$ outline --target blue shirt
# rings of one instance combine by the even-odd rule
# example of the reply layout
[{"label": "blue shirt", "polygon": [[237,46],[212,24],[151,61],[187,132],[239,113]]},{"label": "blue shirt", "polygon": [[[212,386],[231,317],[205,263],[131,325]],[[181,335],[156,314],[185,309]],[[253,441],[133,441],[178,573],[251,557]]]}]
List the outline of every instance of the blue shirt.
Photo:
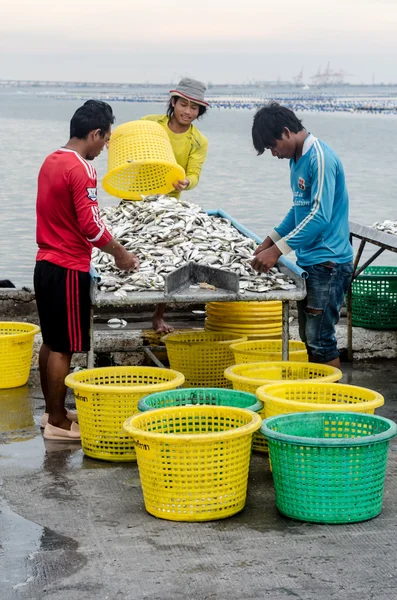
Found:
[{"label": "blue shirt", "polygon": [[339,158],[331,148],[310,134],[304,142],[301,157],[296,163],[293,158],[290,162],[290,181],[293,194],[293,206],[279,226],[275,228],[276,238],[272,237],[283,254],[295,249],[298,265],[305,266],[331,261],[340,264],[350,262],[353,258],[353,251],[349,238],[350,233],[348,221],[348,195],[343,167]]}]

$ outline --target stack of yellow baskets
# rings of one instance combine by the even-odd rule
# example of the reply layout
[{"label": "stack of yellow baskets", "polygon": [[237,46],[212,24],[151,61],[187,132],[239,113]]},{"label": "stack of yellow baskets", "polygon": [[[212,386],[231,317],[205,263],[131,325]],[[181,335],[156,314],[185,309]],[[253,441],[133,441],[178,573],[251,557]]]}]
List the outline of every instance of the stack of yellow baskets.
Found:
[{"label": "stack of yellow baskets", "polygon": [[211,302],[206,305],[206,309],[207,317],[205,321],[205,329],[209,331],[226,331],[247,336],[248,339],[280,339],[282,334],[282,301],[263,301],[261,302]]}]

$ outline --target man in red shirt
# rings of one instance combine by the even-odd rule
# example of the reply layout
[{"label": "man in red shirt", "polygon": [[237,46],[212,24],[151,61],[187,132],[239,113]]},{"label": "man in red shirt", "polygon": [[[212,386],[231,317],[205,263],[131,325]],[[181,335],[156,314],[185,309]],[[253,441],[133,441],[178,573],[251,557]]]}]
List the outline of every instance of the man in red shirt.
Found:
[{"label": "man in red shirt", "polygon": [[34,276],[34,284],[43,340],[39,356],[41,384],[46,404],[46,411],[42,419],[44,438],[55,440],[81,440],[75,413],[66,412],[65,405],[66,388],[64,381],[69,372],[72,353],[89,351],[90,299],[90,265],[92,245],[114,256],[116,267],[128,271],[139,269],[139,261],[136,255],[130,253],[111,236],[101,219],[97,199],[97,177],[95,169],[89,162],[99,155],[109,140],[114,119],[111,107],[105,102],[89,100],[75,112],[70,123],[70,139],[66,145],[47,157],[42,166],[38,177],[37,212],[37,242],[39,247]]}]

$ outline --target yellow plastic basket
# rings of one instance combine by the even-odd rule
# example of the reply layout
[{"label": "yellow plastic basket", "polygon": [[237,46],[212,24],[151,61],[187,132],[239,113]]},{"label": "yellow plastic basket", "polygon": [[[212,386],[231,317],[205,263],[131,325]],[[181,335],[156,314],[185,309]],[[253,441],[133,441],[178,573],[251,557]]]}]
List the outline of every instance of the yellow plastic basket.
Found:
[{"label": "yellow plastic basket", "polygon": [[257,414],[244,409],[221,406],[186,406],[150,410],[127,420],[123,427],[135,444],[141,482],[146,510],[154,516],[175,521],[206,521],[228,517],[242,510],[245,504],[253,433],[261,426],[262,420]]},{"label": "yellow plastic basket", "polygon": [[286,381],[276,384],[272,384],[259,387],[256,391],[257,398],[264,402],[265,418],[283,414],[318,411],[342,411],[374,414],[375,409],[385,404],[383,396],[377,392],[369,389],[346,384],[314,381]]},{"label": "yellow plastic basket", "polygon": [[114,461],[132,461],[137,459],[131,438],[125,435],[122,429],[123,424],[126,419],[138,411],[138,402],[142,397],[155,392],[174,389],[183,384],[185,378],[182,374],[169,369],[163,369],[155,367],[128,366],[124,367],[110,367],[78,371],[67,376],[65,380],[66,385],[74,390],[75,398],[79,421],[83,451],[87,456],[100,459]]},{"label": "yellow plastic basket", "polygon": [[[284,380],[317,380],[332,382],[339,381],[342,377],[342,372],[335,367],[314,363],[290,362],[290,361],[248,363],[231,366],[225,370],[225,377],[231,381],[234,389],[255,394],[259,387]],[[268,447],[265,438],[259,432],[254,435],[253,449],[260,452],[268,452]],[[267,416],[264,407],[259,413],[264,420]]]},{"label": "yellow plastic basket", "polygon": [[[282,344],[281,340],[252,340],[244,342],[235,343],[230,347],[233,352],[236,364],[253,362],[274,361],[278,361],[282,360]],[[308,362],[308,354],[304,343],[300,341],[289,340],[289,360],[296,362]]]},{"label": "yellow plastic basket", "polygon": [[233,354],[230,349],[230,345],[234,342],[246,340],[246,337],[220,332],[191,331],[187,332],[174,332],[160,338],[166,345],[168,357],[171,368],[184,373],[186,387],[207,387],[232,388],[231,384],[224,376],[225,369],[234,363]]},{"label": "yellow plastic basket", "polygon": [[185,171],[176,161],[168,135],[162,126],[154,122],[141,120],[124,123],[117,127],[112,133],[108,149],[108,172],[103,179],[102,184],[105,191],[114,196],[128,200],[142,200],[142,195],[159,194],[165,194],[174,190],[173,182],[185,179]]},{"label": "yellow plastic basket", "polygon": [[285,361],[280,361],[270,362],[245,363],[228,367],[225,371],[225,377],[231,381],[234,389],[255,394],[256,390],[261,386],[286,380],[320,380],[323,382],[334,382],[339,381],[342,377],[342,372],[337,368],[330,365],[325,365],[317,363],[308,363]]},{"label": "yellow plastic basket", "polygon": [[30,323],[20,322],[0,322],[0,389],[13,388],[25,385],[28,380],[30,371],[33,347],[34,337],[41,330],[38,326]]}]

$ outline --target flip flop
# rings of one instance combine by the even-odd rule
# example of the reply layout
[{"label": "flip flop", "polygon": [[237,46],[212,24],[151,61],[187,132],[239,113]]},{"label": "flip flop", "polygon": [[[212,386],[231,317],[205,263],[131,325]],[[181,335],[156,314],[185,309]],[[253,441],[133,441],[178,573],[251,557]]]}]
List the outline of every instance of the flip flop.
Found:
[{"label": "flip flop", "polygon": [[72,421],[71,429],[67,430],[57,427],[47,423],[44,430],[43,437],[48,440],[59,441],[81,441],[80,430],[78,424]]},{"label": "flip flop", "polygon": [[[48,422],[49,414],[50,413],[44,413],[42,416],[40,424],[40,429],[44,429]],[[73,422],[77,422],[78,419],[77,412],[67,411],[67,415],[66,416],[69,420]]]}]

